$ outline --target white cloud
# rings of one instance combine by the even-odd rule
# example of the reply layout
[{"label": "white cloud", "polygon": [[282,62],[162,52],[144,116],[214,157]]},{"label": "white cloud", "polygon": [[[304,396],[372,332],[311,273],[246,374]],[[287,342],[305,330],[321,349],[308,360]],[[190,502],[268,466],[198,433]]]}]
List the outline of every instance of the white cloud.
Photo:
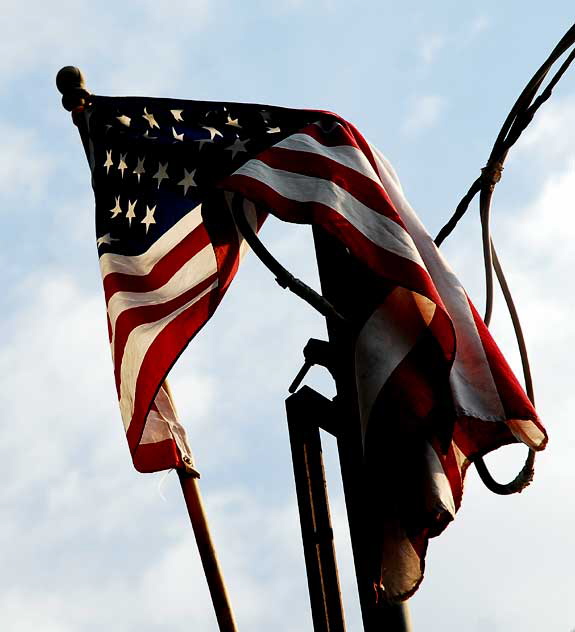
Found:
[{"label": "white cloud", "polygon": [[403,133],[409,136],[413,136],[423,131],[432,127],[436,124],[445,108],[446,102],[443,97],[436,95],[425,95],[416,98],[412,101],[411,106],[405,119],[402,125],[402,129]]},{"label": "white cloud", "polygon": [[427,34],[422,42],[421,42],[419,50],[420,55],[423,62],[428,65],[435,61],[439,52],[445,46],[445,38],[441,35],[437,33],[432,34]]},{"label": "white cloud", "polygon": [[572,239],[575,228],[574,202],[575,198],[575,163],[570,162],[561,169],[549,174],[538,196],[520,217],[515,217],[504,225],[504,235],[501,249],[509,268],[509,281],[517,300],[531,351],[539,400],[547,411],[545,415],[551,422],[558,414],[562,419],[565,415],[565,407],[555,411],[558,397],[570,399],[571,390],[570,383],[575,367],[572,359],[567,351],[575,337],[575,325],[573,318],[572,284],[570,280],[571,271],[575,265],[575,252]]},{"label": "white cloud", "polygon": [[[0,124],[0,134],[2,141],[0,148],[0,195],[8,199],[15,199],[19,204],[37,199],[44,190],[54,166],[48,153],[40,146],[37,136],[33,131]],[[2,204],[2,211],[7,212],[8,208]]]},{"label": "white cloud", "polygon": [[[46,468],[47,475],[79,448],[80,436],[78,422],[92,406],[101,410],[100,395],[112,386],[109,373],[104,374],[98,368],[109,361],[106,350],[100,342],[106,338],[105,319],[100,301],[79,291],[70,276],[52,275],[48,270],[43,274],[36,274],[23,281],[14,298],[24,308],[16,314],[12,323],[4,325],[5,343],[0,349],[0,365],[4,378],[2,409],[10,424],[1,426],[2,446],[6,453],[3,463],[11,472],[10,481],[4,492],[13,485],[17,488],[33,477],[37,477],[40,468]],[[81,391],[83,399],[77,397]],[[61,441],[54,441],[56,435]]]},{"label": "white cloud", "polygon": [[533,163],[537,164],[539,168],[565,164],[569,159],[575,159],[575,97],[561,98],[553,97],[540,108],[533,121],[521,137],[513,151],[512,157],[514,161],[528,159]]},{"label": "white cloud", "polygon": [[[281,2],[274,3],[273,7],[276,9],[294,11],[309,6],[309,2],[306,0],[281,0]],[[314,4],[315,9],[318,5],[320,9],[334,10],[339,3],[339,0],[316,0]]]},{"label": "white cloud", "polygon": [[490,18],[484,15],[479,15],[471,22],[470,29],[470,36],[474,37],[484,32],[491,26],[491,22]]},{"label": "white cloud", "polygon": [[[0,350],[0,365],[4,379],[1,406],[4,424],[0,425],[0,459],[3,483],[0,498],[4,511],[0,531],[0,564],[13,570],[1,580],[0,621],[9,632],[31,632],[39,626],[51,632],[68,632],[94,625],[151,632],[161,625],[177,632],[190,629],[216,630],[215,619],[175,474],[166,483],[167,502],[162,502],[156,488],[159,477],[144,477],[133,472],[118,413],[106,336],[103,300],[80,289],[71,275],[48,269],[43,274],[31,276],[22,286],[21,296],[29,299],[4,328],[5,340]],[[278,630],[293,632],[308,627],[303,562],[293,495],[271,501],[258,498],[250,486],[238,481],[221,490],[217,472],[229,470],[224,455],[216,449],[207,481],[206,506],[240,623],[252,630]],[[188,370],[173,381],[182,393],[180,404],[194,415],[195,430],[205,428],[216,387],[225,376],[208,377]],[[234,441],[214,420],[210,435],[222,434],[225,441]],[[261,473],[255,472],[252,480],[259,486]]]},{"label": "white cloud", "polygon": [[121,16],[113,2],[93,3],[83,0],[74,3],[68,0],[46,3],[37,0],[25,5],[13,0],[3,4],[3,18],[15,27],[6,30],[0,44],[0,73],[6,79],[24,75],[29,71],[56,65],[52,71],[71,63],[79,66],[87,72],[88,88],[98,92],[97,87],[91,85],[90,69],[96,60],[105,73],[107,90],[137,91],[145,88],[147,92],[160,92],[171,86],[181,78],[190,54],[190,39],[208,24],[213,15],[213,4],[211,0],[180,0],[171,3],[169,12],[159,3],[149,0],[139,3],[127,15]]}]

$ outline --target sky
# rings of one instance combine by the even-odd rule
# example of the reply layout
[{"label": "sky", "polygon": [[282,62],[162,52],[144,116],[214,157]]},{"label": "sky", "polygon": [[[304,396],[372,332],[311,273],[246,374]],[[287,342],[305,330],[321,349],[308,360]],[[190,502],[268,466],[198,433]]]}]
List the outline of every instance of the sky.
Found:
[{"label": "sky", "polygon": [[[60,67],[71,64],[83,69],[90,92],[111,95],[139,95],[254,102],[332,110],[354,123],[395,165],[408,199],[434,235],[485,163],[500,126],[523,86],[573,21],[572,3],[481,2],[348,2],[328,0],[115,2],[3,0],[0,46],[0,264],[3,289],[0,314],[0,628],[7,632],[179,631],[217,629],[176,474],[139,475],[131,465],[115,393],[95,240],[90,175],[77,132],[63,108],[54,81]],[[549,448],[537,457],[535,482],[522,494],[510,497],[493,496],[470,470],[459,516],[429,547],[425,580],[409,603],[415,631],[434,632],[570,631],[575,628],[573,553],[575,467],[573,282],[575,213],[575,69],[568,73],[509,157],[493,203],[493,234],[521,315],[532,360],[538,409],[550,435]],[[277,285],[255,256],[248,255],[219,310],[175,366],[170,382],[202,476],[201,487],[240,630],[294,632],[312,629],[284,408],[287,387],[302,364],[302,348],[309,337],[326,337],[322,317]],[[334,441],[324,436],[325,457],[348,630],[361,629]],[[318,288],[310,228],[285,225],[271,218],[260,235],[269,248],[291,271]],[[481,311],[483,292],[478,216],[475,205],[443,250]],[[492,330],[514,369],[520,368],[511,328],[498,295]],[[523,462],[526,449],[512,445],[487,459],[500,481],[512,478]],[[317,367],[306,382],[330,397],[335,392],[329,378]]]}]

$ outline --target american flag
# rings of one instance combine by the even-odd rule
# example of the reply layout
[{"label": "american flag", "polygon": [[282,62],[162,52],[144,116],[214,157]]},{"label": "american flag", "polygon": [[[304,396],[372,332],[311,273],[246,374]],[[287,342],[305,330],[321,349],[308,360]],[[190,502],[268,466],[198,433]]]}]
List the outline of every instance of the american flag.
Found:
[{"label": "american flag", "polygon": [[242,210],[256,231],[269,212],[286,221],[318,225],[342,242],[354,259],[349,302],[341,307],[355,336],[355,366],[366,466],[376,484],[386,489],[385,511],[374,514],[374,542],[382,533],[374,578],[392,599],[410,596],[422,580],[428,538],[441,533],[460,506],[465,470],[475,457],[517,440],[535,449],[543,449],[547,438],[532,406],[459,283],[408,204],[392,166],[351,124],[331,113],[246,104],[185,101],[167,99],[94,97],[84,116],[87,148],[95,194],[97,242],[107,307],[109,331],[120,408],[134,465],[140,472],[191,466],[192,458],[185,432],[179,421],[165,377],[183,349],[215,311],[236,271],[245,248],[231,211]]}]

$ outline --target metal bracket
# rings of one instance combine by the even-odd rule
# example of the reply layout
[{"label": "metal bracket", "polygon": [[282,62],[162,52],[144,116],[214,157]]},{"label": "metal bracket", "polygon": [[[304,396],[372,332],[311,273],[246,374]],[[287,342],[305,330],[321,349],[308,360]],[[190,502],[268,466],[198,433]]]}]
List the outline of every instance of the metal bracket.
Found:
[{"label": "metal bracket", "polygon": [[305,411],[306,419],[312,420],[315,425],[333,436],[338,438],[341,419],[339,411],[336,402],[329,399],[309,387],[304,385],[300,390],[290,396],[285,402],[289,404],[290,409],[297,410],[299,415],[301,411]]},{"label": "metal bracket", "polygon": [[304,363],[291,384],[288,389],[289,393],[294,393],[298,388],[309,370],[313,365],[325,366],[335,380],[335,363],[333,351],[330,342],[319,340],[314,338],[310,338],[304,348],[303,353],[305,359]]}]

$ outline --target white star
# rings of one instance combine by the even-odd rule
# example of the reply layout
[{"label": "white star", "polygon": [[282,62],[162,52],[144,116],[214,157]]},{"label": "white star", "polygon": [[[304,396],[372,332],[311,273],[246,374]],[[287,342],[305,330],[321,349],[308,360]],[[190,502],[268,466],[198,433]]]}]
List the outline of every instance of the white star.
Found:
[{"label": "white star", "polygon": [[267,131],[268,134],[272,134],[281,132],[281,129],[278,127],[274,127],[272,128],[268,128]]},{"label": "white star", "polygon": [[204,129],[209,132],[210,136],[209,140],[207,138],[199,140],[200,148],[199,146],[200,151],[202,149],[204,144],[209,142],[213,142],[216,135],[223,138],[223,134],[218,130],[214,127],[202,126],[202,129]]},{"label": "white star", "polygon": [[149,113],[147,113],[147,108],[144,108],[144,114],[142,115],[148,122],[150,126],[150,128],[154,128],[155,127],[159,128],[159,126],[155,119],[153,114]]},{"label": "white star", "polygon": [[163,179],[169,179],[169,175],[168,177],[167,172],[168,163],[163,164],[159,163],[158,171],[157,172],[153,177],[158,180],[158,189]]},{"label": "white star", "polygon": [[109,209],[112,214],[112,218],[114,218],[118,215],[122,213],[122,210],[120,206],[119,199],[120,201],[120,196],[116,196],[115,198],[116,204],[115,202],[115,206],[113,209]]},{"label": "white star", "polygon": [[138,179],[138,182],[140,182],[140,176],[145,173],[144,166],[145,157],[141,159],[139,158],[137,159],[138,163],[136,167],[133,172],[133,174],[137,175]]},{"label": "white star", "polygon": [[184,135],[183,133],[182,133],[178,135],[174,127],[172,127],[172,130],[174,139],[181,141],[183,141]]},{"label": "white star", "polygon": [[234,119],[233,120],[229,114],[228,115],[226,125],[232,126],[238,128],[242,128],[242,127],[239,123],[238,118]]},{"label": "white star", "polygon": [[240,152],[247,152],[246,145],[249,139],[242,140],[239,138],[237,138],[234,143],[234,144],[226,148],[226,150],[232,151],[232,159],[234,159],[236,155]]},{"label": "white star", "polygon": [[131,118],[125,115],[121,115],[121,116],[116,117],[119,122],[124,125],[128,127],[129,127],[131,122]]},{"label": "white star", "polygon": [[131,223],[132,219],[136,217],[135,212],[134,210],[137,202],[137,200],[133,202],[129,201],[128,202],[128,210],[126,213],[126,217],[129,221],[129,224],[131,227]]},{"label": "white star", "polygon": [[150,209],[147,205],[146,208],[146,214],[145,218],[140,222],[146,225],[146,232],[147,234],[150,224],[155,224],[156,222],[154,218],[154,213],[156,209],[156,206]]},{"label": "white star", "polygon": [[107,174],[109,174],[109,168],[114,165],[111,157],[112,153],[112,150],[106,150],[106,157],[107,155],[106,161],[103,166],[107,168]]},{"label": "white star", "polygon": [[191,186],[193,187],[197,187],[197,183],[195,182],[194,177],[196,171],[195,168],[192,172],[188,172],[185,168],[184,170],[185,176],[178,184],[179,185],[184,186],[184,195],[186,195],[188,190]]},{"label": "white star", "polygon": [[125,161],[127,154],[128,153],[123,153],[125,154],[120,154],[120,159],[118,167],[117,166],[118,170],[121,170],[122,176],[123,179],[124,171],[127,167],[127,165]]},{"label": "white star", "polygon": [[98,248],[103,245],[110,245],[112,241],[110,234],[111,233],[109,233],[97,239],[97,246]]},{"label": "white star", "polygon": [[176,121],[183,121],[182,114],[183,110],[170,110],[173,116]]},{"label": "white star", "polygon": [[148,140],[155,140],[159,137],[150,136],[149,131],[150,130],[146,130],[146,132],[142,136]]},{"label": "white star", "polygon": [[202,130],[203,129],[207,130],[210,134],[210,140],[212,140],[213,141],[216,135],[222,137],[223,137],[223,135],[220,131],[213,127],[202,126]]}]

